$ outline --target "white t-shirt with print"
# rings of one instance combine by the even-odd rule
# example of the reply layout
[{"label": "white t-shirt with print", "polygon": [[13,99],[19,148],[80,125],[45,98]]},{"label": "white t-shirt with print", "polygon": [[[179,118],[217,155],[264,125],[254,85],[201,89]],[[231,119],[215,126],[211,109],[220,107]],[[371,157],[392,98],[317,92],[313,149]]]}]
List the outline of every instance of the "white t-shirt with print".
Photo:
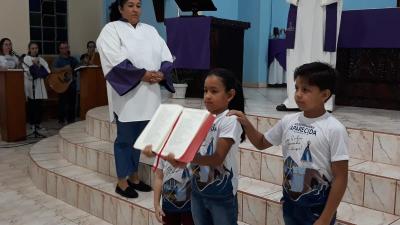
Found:
[{"label": "white t-shirt with print", "polygon": [[191,187],[191,174],[189,168],[182,168],[174,167],[167,161],[161,158],[157,167],[157,168],[163,171],[162,201],[162,208],[167,212],[181,212],[190,211],[191,207],[190,205]]},{"label": "white t-shirt with print", "polygon": [[241,140],[242,128],[236,116],[226,116],[229,110],[227,110],[222,113],[217,115],[215,120],[200,148],[198,154],[205,155],[213,155],[217,149],[217,143],[219,138],[231,138],[234,142],[225,158],[223,165],[216,167],[192,165],[193,181],[193,190],[203,195],[210,196],[210,197],[217,196],[236,195],[238,184],[238,168],[237,161],[239,145]]},{"label": "white t-shirt with print", "polygon": [[[305,187],[310,184],[312,190],[317,188],[316,184],[322,183],[327,186],[332,180],[331,163],[336,161],[349,160],[348,147],[348,134],[345,127],[335,118],[331,114],[327,112],[323,115],[317,118],[306,118],[301,111],[298,113],[284,116],[275,126],[264,134],[267,141],[274,145],[282,145],[284,164],[284,188],[288,188],[295,192],[304,193],[307,191]],[[301,173],[303,178],[295,177]],[[285,178],[289,181],[285,184]],[[317,170],[319,174],[315,173]]]}]

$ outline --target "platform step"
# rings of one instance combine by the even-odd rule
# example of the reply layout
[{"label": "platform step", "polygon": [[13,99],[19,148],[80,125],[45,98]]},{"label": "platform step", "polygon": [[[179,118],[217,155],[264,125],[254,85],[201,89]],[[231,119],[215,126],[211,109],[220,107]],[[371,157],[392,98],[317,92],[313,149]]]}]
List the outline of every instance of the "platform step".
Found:
[{"label": "platform step", "polygon": [[[113,224],[157,224],[154,214],[152,192],[139,194],[140,197],[136,199],[129,199],[121,197],[114,192],[115,186],[115,178],[73,164],[64,159],[58,157],[62,154],[57,155],[59,137],[55,136],[37,143],[32,149],[30,153],[30,159],[29,172],[34,183],[38,188],[48,194],[66,202],[72,206],[76,207],[105,220]],[[262,225],[283,224],[281,206],[279,202],[281,195],[281,186],[279,185],[247,177],[240,176],[239,181],[238,199],[239,203],[239,220],[247,224]],[[338,212],[339,223],[346,224],[390,224],[398,220],[398,216],[347,203],[341,203]],[[151,168],[148,164],[143,164],[143,167]],[[49,158],[44,157],[48,154]]]}]

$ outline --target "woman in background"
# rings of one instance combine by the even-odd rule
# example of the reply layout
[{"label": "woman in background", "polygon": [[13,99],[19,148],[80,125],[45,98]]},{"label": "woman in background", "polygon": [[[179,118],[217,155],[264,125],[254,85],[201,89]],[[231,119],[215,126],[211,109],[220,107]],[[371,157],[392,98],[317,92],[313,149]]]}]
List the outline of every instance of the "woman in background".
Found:
[{"label": "woman in background", "polygon": [[0,68],[3,69],[14,69],[18,67],[19,65],[19,61],[12,49],[12,43],[10,39],[8,38],[4,38],[0,40]]},{"label": "woman in background", "polygon": [[99,55],[96,51],[96,45],[94,41],[90,41],[88,42],[87,43],[87,53],[85,53],[80,56],[80,64],[83,65],[87,66],[90,65],[100,65],[100,60]]},{"label": "woman in background", "polygon": [[42,100],[48,98],[44,80],[48,75],[51,72],[47,63],[43,58],[39,56],[39,48],[38,44],[34,42],[30,42],[28,45],[28,53],[23,59],[24,76],[25,80],[25,94],[27,98],[28,104],[28,121],[32,129],[42,129],[40,125],[42,117]]}]

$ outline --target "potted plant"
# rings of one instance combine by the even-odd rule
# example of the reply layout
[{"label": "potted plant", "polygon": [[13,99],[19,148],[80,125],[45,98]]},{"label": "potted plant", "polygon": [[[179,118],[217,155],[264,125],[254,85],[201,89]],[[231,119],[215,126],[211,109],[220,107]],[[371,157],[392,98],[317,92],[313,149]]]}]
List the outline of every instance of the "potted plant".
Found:
[{"label": "potted plant", "polygon": [[181,99],[185,98],[186,92],[187,86],[188,88],[187,79],[183,78],[183,73],[179,73],[177,69],[175,67],[172,74],[173,84],[173,85],[175,89],[175,93],[172,94],[172,98]]}]

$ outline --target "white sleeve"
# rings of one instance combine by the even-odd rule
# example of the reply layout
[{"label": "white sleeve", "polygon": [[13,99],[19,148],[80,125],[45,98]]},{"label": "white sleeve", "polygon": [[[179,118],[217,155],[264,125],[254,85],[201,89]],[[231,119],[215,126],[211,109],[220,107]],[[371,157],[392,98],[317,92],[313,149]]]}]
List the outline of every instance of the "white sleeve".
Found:
[{"label": "white sleeve", "polygon": [[3,56],[0,56],[0,67],[5,68],[7,67],[7,62]]},{"label": "white sleeve", "polygon": [[342,0],[321,0],[321,6],[324,6],[329,5],[335,3],[337,3]]},{"label": "white sleeve", "polygon": [[121,41],[118,35],[118,33],[113,23],[109,23],[104,27],[99,36],[96,42],[97,49],[99,53],[102,67],[105,77],[111,69],[128,58],[122,53],[121,46]]},{"label": "white sleeve", "polygon": [[241,126],[239,122],[237,121],[237,117],[235,116],[228,116],[230,117],[225,117],[219,127],[219,138],[230,138],[234,140],[234,142],[240,142],[241,138],[241,135],[243,131]]},{"label": "white sleeve", "polygon": [[22,63],[22,68],[23,66],[24,71],[28,71],[29,73],[29,67],[33,64],[32,61],[32,57],[31,57],[27,55],[27,56],[24,57],[23,60],[24,63]]},{"label": "white sleeve", "polygon": [[169,48],[168,47],[165,41],[158,33],[154,28],[155,31],[160,43],[161,55],[161,62],[167,61],[172,62],[173,62],[173,58]]},{"label": "white sleeve", "polygon": [[330,148],[331,160],[333,162],[338,161],[349,160],[348,145],[349,141],[349,137],[345,127],[344,126],[340,124],[342,126],[336,126],[332,129],[331,130],[329,136],[329,144]]},{"label": "white sleeve", "polygon": [[265,139],[270,143],[275,146],[276,146],[280,145],[282,141],[282,137],[284,128],[284,117],[280,120],[270,129],[266,132],[264,134]]}]

